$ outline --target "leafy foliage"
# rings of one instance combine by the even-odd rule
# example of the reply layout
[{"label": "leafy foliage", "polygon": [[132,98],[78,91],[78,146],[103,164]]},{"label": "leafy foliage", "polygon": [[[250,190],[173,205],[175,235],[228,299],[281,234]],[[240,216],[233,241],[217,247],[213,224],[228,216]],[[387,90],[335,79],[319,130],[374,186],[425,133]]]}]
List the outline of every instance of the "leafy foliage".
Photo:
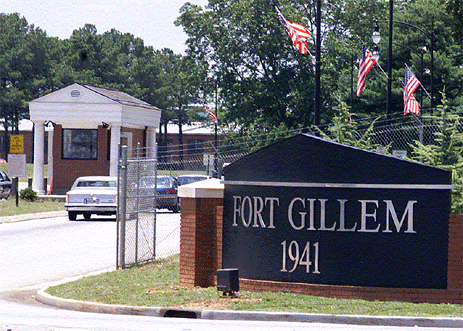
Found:
[{"label": "leafy foliage", "polygon": [[38,195],[37,194],[31,187],[28,187],[20,191],[20,198],[24,200],[32,202],[37,200],[38,199]]},{"label": "leafy foliage", "polygon": [[461,130],[462,119],[460,115],[451,112],[451,108],[444,93],[443,92],[442,104],[437,107],[439,114],[435,116],[428,117],[436,123],[437,130],[434,134],[435,138],[435,142],[430,144],[426,144],[416,141],[412,146],[416,158],[421,159],[428,164],[452,171],[452,181],[456,188],[452,192],[452,211],[461,213],[463,210],[463,134]]},{"label": "leafy foliage", "polygon": [[[295,130],[309,127],[313,121],[314,97],[314,70],[311,56],[297,53],[292,46],[290,38],[279,22],[274,9],[276,4],[288,19],[305,25],[312,33],[308,40],[309,48],[313,53],[316,32],[315,21],[316,0],[210,0],[205,8],[187,2],[181,9],[176,23],[188,34],[186,55],[175,54],[169,49],[156,50],[145,45],[141,39],[113,29],[100,35],[94,25],[88,24],[75,30],[69,39],[48,38],[45,32],[31,25],[17,14],[0,14],[0,25],[3,32],[0,36],[0,116],[6,129],[17,127],[18,120],[28,117],[27,102],[49,92],[78,81],[84,83],[117,88],[163,109],[162,126],[176,122],[180,127],[193,119],[200,119],[198,104],[214,102],[217,106],[220,123],[264,134],[280,127]],[[387,61],[385,42],[388,38],[387,19],[389,10],[387,0],[325,0],[322,5],[321,96],[321,124],[327,125],[334,119],[338,122],[339,99],[350,107],[350,112],[362,117],[385,114],[386,84],[385,70]],[[437,92],[446,89],[448,104],[458,109],[463,103],[463,45],[461,41],[461,1],[447,0],[394,0],[392,81],[392,109],[395,114],[403,111],[401,80],[406,63],[420,80],[429,94],[421,89],[418,96],[424,113],[430,114],[431,78],[429,72],[431,68],[431,39],[434,46],[433,91],[434,105],[442,99]],[[369,72],[367,86],[360,99],[354,95],[357,71],[357,62],[362,44],[372,47],[371,35],[375,19],[382,20],[379,63]],[[423,45],[428,49],[422,53]],[[204,92],[200,96],[200,85]]]},{"label": "leafy foliage", "polygon": [[374,134],[373,130],[376,122],[379,118],[373,121],[366,130],[361,133],[358,124],[355,120],[356,115],[349,112],[349,108],[345,102],[339,100],[339,105],[334,108],[338,111],[333,118],[331,124],[328,125],[328,129],[329,135],[318,128],[316,129],[324,138],[348,145],[368,150],[373,150],[377,146],[370,141]]}]

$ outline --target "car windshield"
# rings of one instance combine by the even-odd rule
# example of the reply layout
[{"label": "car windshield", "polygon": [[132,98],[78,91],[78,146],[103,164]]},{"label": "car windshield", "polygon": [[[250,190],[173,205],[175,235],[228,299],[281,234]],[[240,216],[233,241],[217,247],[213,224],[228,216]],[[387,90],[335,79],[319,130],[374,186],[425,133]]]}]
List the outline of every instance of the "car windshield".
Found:
[{"label": "car windshield", "polygon": [[80,181],[77,183],[77,187],[90,187],[109,188],[117,187],[117,186],[115,181],[110,181],[90,180],[86,180],[84,181]]},{"label": "car windshield", "polygon": [[155,186],[155,184],[158,186],[170,186],[171,184],[169,178],[170,177],[157,177],[156,181],[156,184],[155,182],[154,177],[150,177],[152,176],[148,177],[142,177],[140,180],[140,187],[145,188],[154,188]]},{"label": "car windshield", "polygon": [[168,186],[170,185],[170,181],[168,177],[158,177],[156,183],[157,181],[157,186]]}]

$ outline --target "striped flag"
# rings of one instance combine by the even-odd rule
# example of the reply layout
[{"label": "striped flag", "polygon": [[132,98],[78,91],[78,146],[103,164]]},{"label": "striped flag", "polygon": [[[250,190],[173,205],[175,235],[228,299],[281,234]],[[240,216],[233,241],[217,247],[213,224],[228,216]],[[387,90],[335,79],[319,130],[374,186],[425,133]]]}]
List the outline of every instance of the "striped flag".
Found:
[{"label": "striped flag", "polygon": [[210,110],[207,108],[205,108],[206,111],[210,117],[215,123],[217,126],[218,124],[218,119],[215,113]]},{"label": "striped flag", "polygon": [[404,115],[411,113],[413,113],[419,115],[420,113],[420,109],[419,104],[416,99],[413,95],[411,95],[406,104],[404,108]]},{"label": "striped flag", "polygon": [[413,95],[413,94],[420,85],[420,81],[416,78],[408,67],[406,67],[405,72],[405,78],[403,95],[404,101],[404,114],[412,113],[419,114],[420,112],[418,103]]},{"label": "striped flag", "polygon": [[302,54],[308,54],[308,48],[306,40],[310,35],[310,31],[301,24],[291,22],[286,19],[277,7],[275,7],[279,21],[283,26],[291,38],[294,45],[298,51]]},{"label": "striped flag", "polygon": [[359,98],[361,94],[366,85],[366,77],[371,68],[373,67],[376,61],[373,56],[370,50],[364,45],[362,47],[362,51],[360,60],[359,65],[358,79],[357,90],[357,95]]}]

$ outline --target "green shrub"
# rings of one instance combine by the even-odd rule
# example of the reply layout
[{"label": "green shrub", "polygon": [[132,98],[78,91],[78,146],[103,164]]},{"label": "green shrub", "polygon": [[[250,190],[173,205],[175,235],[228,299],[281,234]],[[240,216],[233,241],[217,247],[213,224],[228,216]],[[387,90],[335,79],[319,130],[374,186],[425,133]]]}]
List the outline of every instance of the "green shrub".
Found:
[{"label": "green shrub", "polygon": [[27,201],[36,201],[38,198],[38,196],[36,192],[32,190],[31,186],[20,191],[20,198]]}]

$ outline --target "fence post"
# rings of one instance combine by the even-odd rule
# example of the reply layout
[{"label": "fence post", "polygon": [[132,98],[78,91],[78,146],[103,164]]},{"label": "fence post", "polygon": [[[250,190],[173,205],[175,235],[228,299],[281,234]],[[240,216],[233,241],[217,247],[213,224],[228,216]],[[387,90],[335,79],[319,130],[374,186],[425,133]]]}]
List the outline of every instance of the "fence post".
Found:
[{"label": "fence post", "polygon": [[118,169],[119,173],[118,177],[119,181],[118,185],[119,197],[118,205],[119,207],[119,211],[118,215],[119,219],[119,224],[118,233],[119,263],[117,267],[124,269],[126,264],[125,263],[126,222],[126,211],[127,173],[127,146],[122,146],[120,150],[121,155]]},{"label": "fence post", "polygon": [[[154,149],[152,153],[152,159],[154,159],[153,166],[154,167],[155,183],[154,202],[155,202],[157,191],[157,180],[158,172],[157,174],[158,164],[158,146],[157,141],[154,145]],[[157,235],[156,231],[157,223],[157,209],[154,207],[156,203],[152,203],[153,209],[153,215],[154,219],[153,226],[153,257],[156,258],[156,239]]]}]

